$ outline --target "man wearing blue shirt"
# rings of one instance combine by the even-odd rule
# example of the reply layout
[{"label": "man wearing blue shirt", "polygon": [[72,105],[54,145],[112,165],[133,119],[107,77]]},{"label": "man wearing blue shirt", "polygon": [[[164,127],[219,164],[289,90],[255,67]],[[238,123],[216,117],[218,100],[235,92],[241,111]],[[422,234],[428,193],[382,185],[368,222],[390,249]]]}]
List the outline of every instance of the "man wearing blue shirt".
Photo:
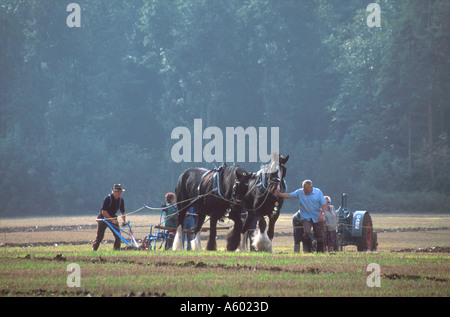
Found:
[{"label": "man wearing blue shirt", "polygon": [[291,193],[280,193],[279,190],[275,190],[274,195],[284,199],[297,198],[300,203],[300,209],[294,216],[298,219],[303,227],[303,242],[307,252],[311,252],[312,248],[312,243],[311,238],[313,229],[315,239],[317,242],[317,252],[323,252],[324,238],[324,214],[327,207],[324,196],[321,190],[312,186],[311,180],[306,180],[302,182],[302,187]]}]

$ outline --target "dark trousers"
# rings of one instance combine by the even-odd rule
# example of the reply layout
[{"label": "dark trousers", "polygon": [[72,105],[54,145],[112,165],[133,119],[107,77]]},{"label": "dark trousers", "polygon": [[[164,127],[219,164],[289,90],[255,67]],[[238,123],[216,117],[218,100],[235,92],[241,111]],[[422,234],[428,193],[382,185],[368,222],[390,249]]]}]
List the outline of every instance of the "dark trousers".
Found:
[{"label": "dark trousers", "polygon": [[[183,231],[182,235],[182,239],[183,249],[186,241],[186,246],[185,250],[191,250],[191,241],[194,239],[194,235],[190,233],[184,233]],[[194,216],[188,215],[185,218],[183,226],[183,230],[193,230],[195,226],[195,220]]]},{"label": "dark trousers", "polygon": [[312,229],[314,233],[314,237],[317,242],[317,252],[324,252],[324,233],[325,227],[323,222],[319,222],[315,223],[311,220],[304,220],[306,219],[302,220],[303,230],[303,238],[304,244],[307,250],[307,252],[311,252],[312,248],[312,240],[311,242],[312,231]]},{"label": "dark trousers", "polygon": [[[105,232],[106,228],[108,228],[112,231],[115,239],[113,248],[115,249],[113,250],[120,250],[121,242],[121,240],[119,236],[112,230],[108,226],[104,221],[97,220],[97,235],[93,243],[92,249],[96,252],[98,248],[104,237]],[[112,225],[118,233],[119,231],[120,233],[120,228],[117,226],[112,224]],[[97,217],[99,219],[104,217],[101,214]]]},{"label": "dark trousers", "polygon": [[166,234],[165,249],[166,250],[170,250],[172,248],[174,240],[175,234],[175,232],[166,230]]}]

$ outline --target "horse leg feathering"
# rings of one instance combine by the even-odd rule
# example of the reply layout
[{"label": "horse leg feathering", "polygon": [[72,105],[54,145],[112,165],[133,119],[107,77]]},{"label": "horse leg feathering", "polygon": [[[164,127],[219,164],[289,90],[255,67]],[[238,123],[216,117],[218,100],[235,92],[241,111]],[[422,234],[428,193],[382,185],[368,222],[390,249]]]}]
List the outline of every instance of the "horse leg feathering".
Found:
[{"label": "horse leg feathering", "polygon": [[179,225],[177,228],[176,233],[175,235],[173,244],[172,249],[174,251],[182,250],[183,249],[182,238],[182,225]]},{"label": "horse leg feathering", "polygon": [[269,238],[265,230],[261,232],[259,229],[257,229],[254,236],[253,245],[256,251],[262,251],[269,252],[273,253],[272,241]]},{"label": "horse leg feathering", "polygon": [[201,242],[201,231],[199,231],[195,236],[194,240],[191,241],[192,249],[195,250],[202,251]]}]

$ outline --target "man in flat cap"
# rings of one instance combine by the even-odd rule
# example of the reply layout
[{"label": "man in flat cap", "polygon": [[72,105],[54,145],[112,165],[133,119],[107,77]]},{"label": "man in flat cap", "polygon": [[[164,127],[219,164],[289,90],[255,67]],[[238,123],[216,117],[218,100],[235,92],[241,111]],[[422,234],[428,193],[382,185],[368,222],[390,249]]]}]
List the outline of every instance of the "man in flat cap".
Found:
[{"label": "man in flat cap", "polygon": [[[97,217],[99,219],[105,219],[109,221],[115,228],[119,233],[120,231],[119,225],[116,214],[119,208],[122,216],[123,223],[125,223],[125,212],[124,201],[121,197],[122,193],[125,191],[120,184],[114,184],[112,189],[112,193],[107,196],[104,200],[103,205],[99,214]],[[97,220],[97,236],[93,244],[92,249],[96,252],[104,236],[107,225],[104,221]],[[112,230],[115,239],[114,246],[114,250],[120,250],[121,240],[119,236]]]}]

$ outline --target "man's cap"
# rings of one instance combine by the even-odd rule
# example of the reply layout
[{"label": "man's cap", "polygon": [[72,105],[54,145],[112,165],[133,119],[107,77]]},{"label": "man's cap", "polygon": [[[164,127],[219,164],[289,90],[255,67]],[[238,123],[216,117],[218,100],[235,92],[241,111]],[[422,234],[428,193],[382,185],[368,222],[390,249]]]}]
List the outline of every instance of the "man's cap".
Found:
[{"label": "man's cap", "polygon": [[123,189],[121,184],[114,184],[113,188],[112,189],[113,191],[117,191],[124,192],[125,190]]}]

